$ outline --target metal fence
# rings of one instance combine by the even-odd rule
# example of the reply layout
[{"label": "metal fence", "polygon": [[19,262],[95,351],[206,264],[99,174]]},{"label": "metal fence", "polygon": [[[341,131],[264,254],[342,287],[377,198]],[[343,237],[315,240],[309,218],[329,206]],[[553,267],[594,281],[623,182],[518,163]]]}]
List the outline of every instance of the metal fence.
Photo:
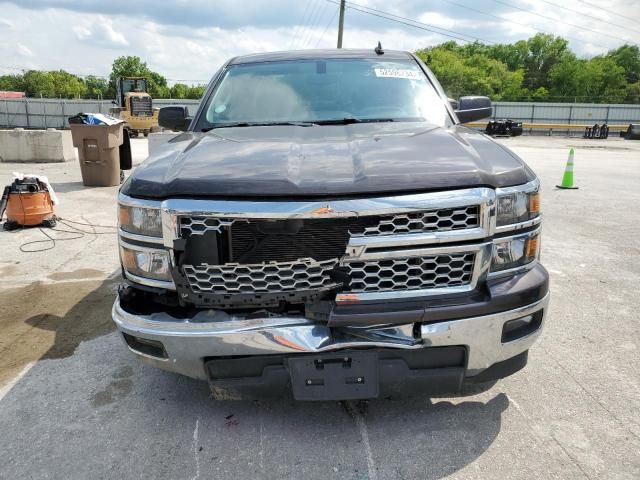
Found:
[{"label": "metal fence", "polygon": [[[540,123],[575,124],[592,124],[596,123],[621,124],[636,123],[640,122],[640,105],[607,104],[559,103],[501,102],[494,102],[494,114],[492,119],[506,118],[519,121]],[[112,101],[44,99],[25,98],[27,99],[0,99],[0,128],[68,128],[67,118],[81,112],[100,113],[108,113],[112,105]],[[175,105],[186,105],[194,112],[199,104],[199,100],[154,99],[154,106]]]},{"label": "metal fence", "polygon": [[[81,113],[108,113],[110,108],[114,106],[111,101],[101,100],[83,100],[49,99],[23,98],[25,99],[0,99],[0,128],[13,128],[18,127],[39,129],[50,128],[68,128],[68,117]],[[154,106],[179,105],[186,105],[195,112],[200,101],[198,100],[153,99]]]},{"label": "metal fence", "polygon": [[492,119],[507,119],[535,123],[560,124],[587,124],[591,125],[596,123],[619,124],[638,123],[640,119],[640,105],[624,104],[598,104],[576,103],[545,103],[523,102],[494,102],[494,113]]}]

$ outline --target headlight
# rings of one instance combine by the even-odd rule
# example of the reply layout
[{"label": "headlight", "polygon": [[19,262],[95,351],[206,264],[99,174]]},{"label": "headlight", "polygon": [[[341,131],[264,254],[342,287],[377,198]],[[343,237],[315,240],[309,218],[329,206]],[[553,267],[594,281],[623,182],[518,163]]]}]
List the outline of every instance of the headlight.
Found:
[{"label": "headlight", "polygon": [[137,246],[121,243],[120,248],[120,253],[122,264],[126,272],[141,278],[164,281],[172,281],[170,262],[168,252],[163,250]]},{"label": "headlight", "polygon": [[524,185],[521,187],[510,187],[497,190],[497,214],[496,225],[499,227],[524,222],[532,219],[536,217],[540,214],[540,208],[539,183],[536,181]]},{"label": "headlight", "polygon": [[134,234],[156,237],[162,237],[162,229],[161,212],[160,208],[152,208],[135,206],[119,205],[119,222],[120,228],[125,231]]},{"label": "headlight", "polygon": [[507,238],[494,240],[492,256],[491,272],[497,272],[511,269],[523,266],[537,259],[539,255],[540,245],[540,229],[534,232],[530,232]]}]

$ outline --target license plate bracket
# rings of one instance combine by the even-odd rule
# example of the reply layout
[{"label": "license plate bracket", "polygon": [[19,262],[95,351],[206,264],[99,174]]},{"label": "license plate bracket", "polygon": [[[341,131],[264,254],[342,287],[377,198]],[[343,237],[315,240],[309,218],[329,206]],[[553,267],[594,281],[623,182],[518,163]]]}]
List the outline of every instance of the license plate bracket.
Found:
[{"label": "license plate bracket", "polygon": [[306,355],[302,357],[290,357],[287,362],[290,374],[293,395],[298,400],[345,400],[375,398],[379,395],[379,365],[377,352],[359,351],[348,351],[344,352],[315,355]]}]

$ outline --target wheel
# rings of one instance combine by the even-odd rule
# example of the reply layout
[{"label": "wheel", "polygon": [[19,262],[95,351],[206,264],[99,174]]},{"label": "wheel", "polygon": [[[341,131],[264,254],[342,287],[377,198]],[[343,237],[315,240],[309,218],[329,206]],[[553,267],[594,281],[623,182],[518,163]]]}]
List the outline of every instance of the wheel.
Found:
[{"label": "wheel", "polygon": [[15,230],[21,227],[21,225],[16,222],[7,220],[3,225],[4,230],[11,231],[11,230]]},{"label": "wheel", "polygon": [[42,224],[44,227],[53,228],[57,225],[57,220],[55,216],[52,217],[47,219],[44,219],[42,223]]},{"label": "wheel", "polygon": [[144,137],[148,137],[149,133],[149,130],[148,129],[144,129],[143,132]]}]

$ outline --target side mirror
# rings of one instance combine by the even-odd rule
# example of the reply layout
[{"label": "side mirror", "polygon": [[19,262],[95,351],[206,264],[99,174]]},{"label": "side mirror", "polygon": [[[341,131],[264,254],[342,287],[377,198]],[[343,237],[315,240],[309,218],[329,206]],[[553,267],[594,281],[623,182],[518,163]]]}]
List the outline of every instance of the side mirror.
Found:
[{"label": "side mirror", "polygon": [[160,108],[158,120],[160,126],[167,129],[177,131],[186,131],[190,124],[191,120],[189,116],[188,107],[184,106],[168,106]]},{"label": "side mirror", "polygon": [[458,104],[458,108],[454,110],[458,118],[461,123],[466,123],[479,120],[490,117],[493,113],[491,100],[487,97],[483,96],[464,96],[459,99]]}]

